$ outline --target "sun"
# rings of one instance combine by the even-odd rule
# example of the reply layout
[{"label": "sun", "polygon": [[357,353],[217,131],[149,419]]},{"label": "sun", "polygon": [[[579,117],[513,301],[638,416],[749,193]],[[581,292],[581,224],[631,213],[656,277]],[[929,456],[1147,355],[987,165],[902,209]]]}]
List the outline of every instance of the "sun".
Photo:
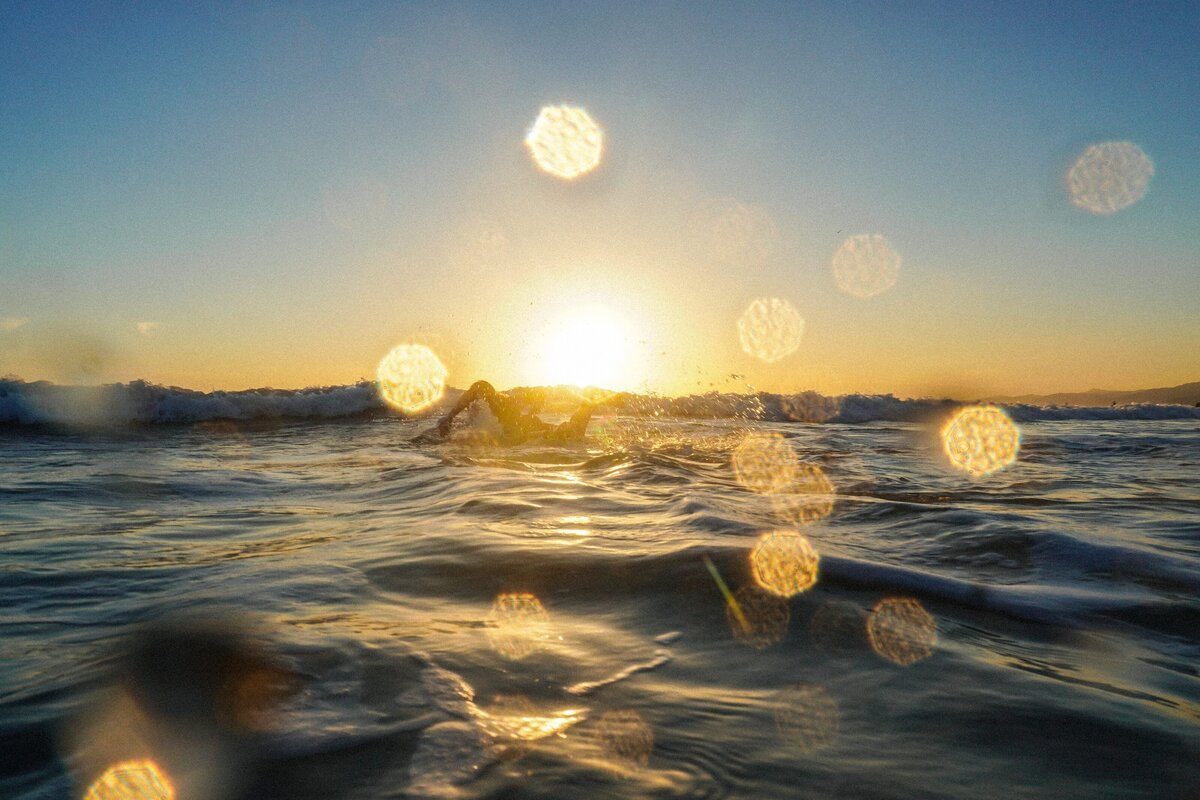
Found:
[{"label": "sun", "polygon": [[553,321],[538,338],[532,349],[530,371],[535,383],[545,385],[593,386],[611,389],[626,388],[628,383],[631,338],[628,325],[621,317],[607,308],[594,306],[577,309]]}]

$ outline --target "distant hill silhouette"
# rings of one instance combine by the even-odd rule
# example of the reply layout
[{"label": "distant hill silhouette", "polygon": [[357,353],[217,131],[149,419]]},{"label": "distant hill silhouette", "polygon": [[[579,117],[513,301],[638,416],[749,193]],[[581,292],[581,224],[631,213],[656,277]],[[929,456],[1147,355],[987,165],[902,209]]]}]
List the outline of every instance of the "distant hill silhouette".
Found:
[{"label": "distant hill silhouette", "polygon": [[994,402],[1007,403],[1025,403],[1041,405],[1096,406],[1108,406],[1113,404],[1148,403],[1187,405],[1192,406],[1200,404],[1200,381],[1173,387],[1125,391],[1095,389],[1083,392],[1050,394],[1044,395],[1028,395],[988,398]]}]

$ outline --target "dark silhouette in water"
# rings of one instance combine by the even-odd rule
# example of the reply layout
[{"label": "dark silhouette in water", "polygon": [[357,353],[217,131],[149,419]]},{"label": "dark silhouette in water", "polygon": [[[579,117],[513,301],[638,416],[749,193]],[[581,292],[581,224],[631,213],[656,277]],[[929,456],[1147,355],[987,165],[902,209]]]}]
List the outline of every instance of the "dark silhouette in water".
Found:
[{"label": "dark silhouette in water", "polygon": [[499,394],[490,383],[481,380],[474,383],[464,392],[448,413],[439,420],[436,430],[441,438],[448,436],[454,417],[477,400],[484,400],[502,427],[504,442],[514,444],[535,439],[553,442],[558,442],[582,439],[593,411],[600,405],[619,405],[624,403],[624,396],[617,394],[599,403],[585,400],[567,421],[557,425],[545,422],[536,415],[545,399],[545,390],[539,388],[522,390],[519,399]]}]

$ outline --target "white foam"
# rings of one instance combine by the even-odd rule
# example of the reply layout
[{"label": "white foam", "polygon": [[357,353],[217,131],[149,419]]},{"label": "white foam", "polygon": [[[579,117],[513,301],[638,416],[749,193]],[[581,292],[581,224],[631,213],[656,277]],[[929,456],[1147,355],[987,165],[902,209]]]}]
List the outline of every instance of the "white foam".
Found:
[{"label": "white foam", "polygon": [[[272,389],[203,392],[151,384],[144,381],[89,387],[0,379],[0,424],[91,426],[186,423],[224,419],[237,420],[276,418],[336,419],[370,413],[387,413],[373,383],[286,390]],[[633,395],[619,413],[629,416],[760,420],[770,422],[826,422],[830,423],[917,422],[943,418],[963,403],[946,399],[903,399],[888,395],[861,395],[827,396],[812,392],[787,394],[710,392],[702,395],[677,396]],[[1005,406],[1014,420],[1022,423],[1059,420],[1200,420],[1200,408],[1180,405],[1134,404],[1096,408],[1016,404]],[[570,387],[548,387],[545,409],[551,412],[570,412],[580,403],[580,394]],[[460,391],[448,389],[441,406],[456,399]]]}]

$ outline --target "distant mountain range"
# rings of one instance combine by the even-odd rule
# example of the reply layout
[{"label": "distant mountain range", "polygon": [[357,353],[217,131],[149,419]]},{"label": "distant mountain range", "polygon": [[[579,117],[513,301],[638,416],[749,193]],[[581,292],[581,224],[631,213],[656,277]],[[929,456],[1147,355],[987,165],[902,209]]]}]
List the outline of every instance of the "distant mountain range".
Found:
[{"label": "distant mountain range", "polygon": [[1200,405],[1200,382],[1192,382],[1173,387],[1125,391],[1095,389],[1083,392],[1050,394],[1044,395],[999,396],[987,399],[1000,403],[1025,403],[1039,405],[1056,405],[1093,407],[1137,403],[1172,404],[1193,406]]}]

